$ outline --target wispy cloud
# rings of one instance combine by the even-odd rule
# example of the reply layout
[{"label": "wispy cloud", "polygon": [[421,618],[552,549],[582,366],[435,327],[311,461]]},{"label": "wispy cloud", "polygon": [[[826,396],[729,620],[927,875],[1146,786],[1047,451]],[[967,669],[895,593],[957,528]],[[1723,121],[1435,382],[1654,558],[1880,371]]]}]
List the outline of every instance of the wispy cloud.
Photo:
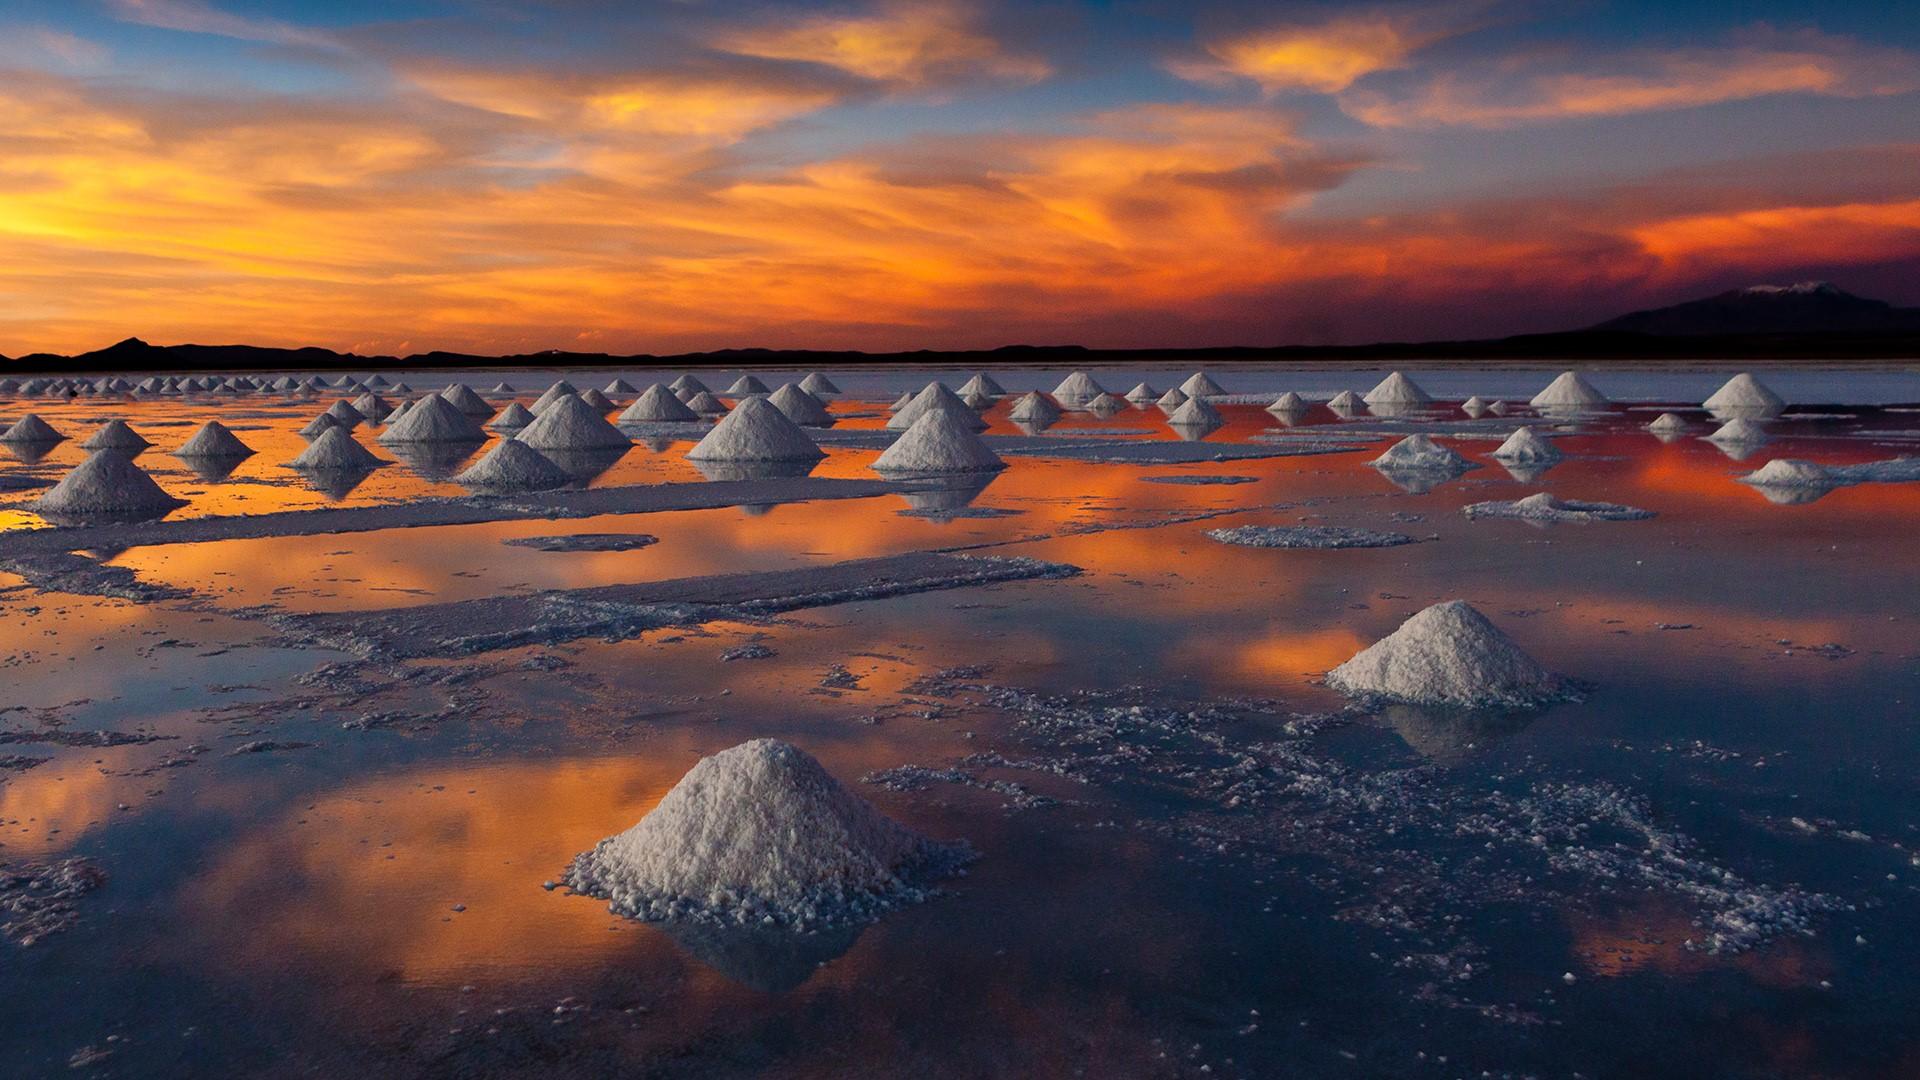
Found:
[{"label": "wispy cloud", "polygon": [[42,25],[0,25],[0,67],[18,67],[57,71],[80,72],[101,69],[110,59],[109,50],[102,45],[70,33]]},{"label": "wispy cloud", "polygon": [[1369,74],[1405,68],[1418,51],[1470,29],[1481,7],[1455,3],[1421,8],[1387,7],[1354,10],[1337,16],[1272,23],[1241,31],[1210,36],[1203,40],[1204,55],[1172,58],[1166,65],[1176,74],[1192,81],[1218,85],[1248,79],[1270,93],[1288,91],[1341,92]]},{"label": "wispy cloud", "polygon": [[123,21],[165,29],[280,45],[334,50],[342,47],[337,38],[324,32],[280,20],[237,15],[219,9],[204,0],[110,0],[109,10]]},{"label": "wispy cloud", "polygon": [[739,55],[823,65],[867,80],[915,85],[968,77],[984,77],[1024,82],[1038,81],[1051,73],[1050,65],[1040,57],[1011,50],[981,27],[977,13],[955,0],[897,0],[869,12],[816,15],[759,26],[729,28],[714,35],[712,46]]}]

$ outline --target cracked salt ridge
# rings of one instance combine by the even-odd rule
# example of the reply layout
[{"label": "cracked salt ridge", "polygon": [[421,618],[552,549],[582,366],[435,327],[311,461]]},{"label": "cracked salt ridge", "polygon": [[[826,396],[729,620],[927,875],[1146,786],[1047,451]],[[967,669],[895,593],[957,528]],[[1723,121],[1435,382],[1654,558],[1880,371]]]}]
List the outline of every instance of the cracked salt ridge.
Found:
[{"label": "cracked salt ridge", "polygon": [[52,862],[15,865],[0,863],[0,937],[22,947],[29,947],[48,936],[70,928],[80,918],[76,901],[104,884],[107,875],[90,859],[75,857]]},{"label": "cracked salt ridge", "polygon": [[629,533],[625,534],[576,534],[553,536],[516,538],[500,541],[507,546],[526,548],[547,552],[622,552],[640,549],[658,543],[658,538],[648,534]]},{"label": "cracked salt ridge", "polygon": [[1140,477],[1141,482],[1182,485],[1236,485],[1257,482],[1258,478],[1250,476],[1217,474],[1209,475],[1198,475],[1177,474],[1173,475],[1145,476]]},{"label": "cracked salt ridge", "polygon": [[1328,550],[1393,547],[1420,542],[1407,534],[1334,526],[1243,526],[1238,528],[1208,530],[1205,535],[1214,540],[1232,545],[1263,548]]},{"label": "cracked salt ridge", "polygon": [[1462,513],[1470,519],[1489,518],[1512,519],[1547,524],[1647,520],[1656,516],[1655,512],[1619,504],[1557,499],[1546,492],[1514,501],[1488,501],[1462,506]]},{"label": "cracked salt ridge", "polygon": [[[1466,913],[1502,902],[1589,908],[1597,898],[1627,887],[1660,892],[1691,902],[1702,933],[1687,946],[1715,954],[1738,953],[1785,933],[1811,933],[1815,915],[1853,908],[1838,896],[1752,882],[1699,854],[1691,838],[1657,823],[1646,798],[1604,782],[1535,782],[1516,792],[1459,788],[1448,770],[1430,765],[1367,771],[1312,752],[1316,734],[1370,714],[1356,707],[1337,714],[1288,714],[1274,701],[1232,700],[1170,705],[1148,688],[1135,687],[1050,696],[1015,688],[955,684],[1010,719],[1033,758],[1003,766],[1032,769],[1090,785],[1152,792],[1184,808],[1172,816],[1147,813],[1134,826],[1218,855],[1237,855],[1273,867],[1301,855],[1323,859],[1342,874],[1338,884],[1351,900],[1342,916],[1430,948],[1438,937],[1455,937],[1454,947],[1476,947],[1465,939]],[[1250,742],[1247,724],[1265,723],[1279,738]]]},{"label": "cracked salt ridge", "polygon": [[271,620],[296,642],[329,646],[363,656],[396,659],[457,656],[595,637],[618,640],[656,629],[724,620],[747,620],[793,610],[992,583],[1068,577],[1082,573],[1078,567],[1018,557],[980,557],[928,552],[858,560],[820,566],[508,596],[380,611],[278,615]]}]

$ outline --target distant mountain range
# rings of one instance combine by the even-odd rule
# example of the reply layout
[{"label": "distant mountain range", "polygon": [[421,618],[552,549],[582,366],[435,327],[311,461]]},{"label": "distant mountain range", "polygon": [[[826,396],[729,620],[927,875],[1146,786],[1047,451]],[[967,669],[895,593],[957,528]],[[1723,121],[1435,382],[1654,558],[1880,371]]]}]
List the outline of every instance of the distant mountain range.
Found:
[{"label": "distant mountain range", "polygon": [[100,350],[71,356],[33,354],[11,360],[0,355],[0,372],[58,372],[483,368],[552,367],[841,367],[871,364],[986,365],[990,363],[1087,366],[1149,360],[1162,363],[1221,361],[1521,361],[1757,359],[1904,359],[1920,357],[1920,308],[1897,308],[1886,302],[1858,297],[1822,281],[1787,285],[1757,285],[1675,305],[1631,313],[1582,330],[1465,341],[1391,342],[1352,346],[1301,346],[1115,350],[1094,350],[1079,346],[1012,345],[990,350],[877,353],[804,350],[736,349],[664,356],[551,351],[503,356],[434,352],[399,357],[358,355],[311,347],[296,349],[249,346],[153,345],[134,337]]}]

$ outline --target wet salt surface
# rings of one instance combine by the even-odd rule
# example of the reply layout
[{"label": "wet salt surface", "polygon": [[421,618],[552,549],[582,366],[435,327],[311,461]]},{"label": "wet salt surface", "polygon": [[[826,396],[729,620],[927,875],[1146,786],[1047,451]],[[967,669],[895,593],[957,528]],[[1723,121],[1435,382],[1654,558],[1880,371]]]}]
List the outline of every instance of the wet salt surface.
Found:
[{"label": "wet salt surface", "polygon": [[[66,1076],[70,1059],[122,1075],[431,1075],[676,1070],[699,1075],[1349,1075],[1898,1074],[1920,1058],[1906,1021],[1920,1000],[1913,883],[1920,763],[1914,732],[1920,486],[1865,483],[1778,505],[1736,479],[1778,456],[1848,467],[1889,457],[1875,442],[1920,432],[1907,414],[1863,410],[1768,425],[1774,441],[1741,463],[1697,438],[1661,443],[1628,411],[1558,422],[1566,462],[1526,484],[1488,467],[1411,494],[1367,466],[1411,421],[1310,411],[1286,429],[1256,406],[1233,406],[1200,447],[1306,437],[1363,450],[1235,461],[1236,485],[1141,483],[1154,475],[1217,476],[1220,467],[1020,455],[1002,475],[945,490],[648,511],[609,495],[605,512],[297,536],[220,537],[82,553],[64,571],[91,580],[108,570],[144,601],[40,590],[0,567],[4,751],[43,763],[0,776],[0,875],[85,858],[105,880],[60,901],[73,916],[28,948],[6,943],[0,1070]],[[917,833],[968,839],[982,857],[946,894],[847,933],[717,936],[629,923],[549,882],[574,855],[638,819],[701,756],[761,735],[788,739]],[[781,613],[727,609],[615,642],[588,638],[413,661],[368,660],[290,642],[275,619],[312,612],[419,613],[463,601],[806,568],[949,549],[1079,567],[1080,575],[917,591]],[[178,402],[111,406],[161,445],[138,460],[188,506],[167,519],[462,496],[426,463],[382,469],[336,503],[279,467],[328,396],[296,407]],[[1352,708],[1316,678],[1430,603],[1467,597],[1546,665],[1592,686],[1585,700],[1523,715]],[[1467,521],[1462,507],[1542,492],[1657,512],[1631,528],[1516,530]],[[1242,548],[1209,540],[1207,530],[1271,527],[1276,509],[1314,526],[1437,535],[1436,542],[1358,553]],[[194,420],[260,412],[255,457],[224,481],[196,478],[163,452]],[[690,438],[632,449],[592,485],[706,482],[681,456]],[[1795,374],[1794,401],[1908,401],[1888,374]],[[1132,445],[1171,438],[1157,409],[1069,416],[1045,436],[1133,428]],[[659,537],[642,552],[527,550],[501,541],[610,534]],[[1377,377],[1215,372],[1228,389],[1369,386]],[[1523,399],[1547,379],[1451,374],[1428,389]],[[869,481],[870,438],[829,448],[814,478]],[[1480,464],[1519,418],[1435,437]],[[34,404],[69,435],[95,427],[106,403]],[[0,460],[0,475],[60,476],[80,455],[64,443],[37,465]],[[878,395],[834,406],[845,430],[879,425]],[[898,392],[928,376],[840,373]],[[1650,378],[1707,392],[1724,371]],[[1615,397],[1645,372],[1590,375]],[[514,372],[507,381],[537,391],[552,375]],[[1025,438],[990,412],[990,437]]]}]

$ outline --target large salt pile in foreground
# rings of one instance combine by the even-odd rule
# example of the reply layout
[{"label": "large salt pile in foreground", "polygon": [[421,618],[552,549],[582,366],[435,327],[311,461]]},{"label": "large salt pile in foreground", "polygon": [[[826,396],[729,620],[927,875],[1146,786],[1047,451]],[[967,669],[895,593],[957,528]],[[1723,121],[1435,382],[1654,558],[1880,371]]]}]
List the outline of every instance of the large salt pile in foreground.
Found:
[{"label": "large salt pile in foreground", "polygon": [[1512,462],[1547,462],[1560,460],[1562,455],[1559,450],[1528,426],[1516,429],[1491,455],[1498,460]]},{"label": "large salt pile in foreground", "polygon": [[1393,371],[1362,398],[1367,405],[1386,404],[1398,404],[1405,405],[1429,403],[1433,400],[1429,394],[1401,372]]},{"label": "large salt pile in foreground", "polygon": [[564,395],[548,403],[533,422],[512,437],[537,450],[581,450],[626,449],[631,442],[594,407],[578,396]]},{"label": "large salt pile in foreground", "polygon": [[960,419],[949,411],[929,410],[885,450],[871,466],[878,473],[951,473],[996,471],[1005,468],[1004,462]]},{"label": "large salt pile in foreground", "polygon": [[1467,602],[1456,600],[1433,605],[1409,618],[1396,631],[1327,673],[1327,685],[1346,694],[1418,705],[1466,707],[1529,707],[1572,696],[1573,686],[1563,678],[1547,671]]},{"label": "large salt pile in foreground", "polygon": [[1609,399],[1590,384],[1578,372],[1566,371],[1554,379],[1550,385],[1532,398],[1530,404],[1536,408],[1582,409],[1603,407],[1609,403]]},{"label": "large salt pile in foreground", "polygon": [[0,435],[0,442],[21,443],[53,443],[62,441],[67,437],[60,433],[35,414],[29,413],[11,425],[5,433]]},{"label": "large salt pile in foreground", "polygon": [[726,924],[806,927],[870,919],[891,908],[927,898],[931,893],[920,882],[958,870],[968,856],[964,846],[936,844],[897,824],[836,781],[814,758],[785,742],[759,738],[701,760],[636,825],[576,857],[563,878],[575,891],[607,900],[611,912],[648,921],[685,919]]},{"label": "large salt pile in foreground", "polygon": [[1077,403],[1089,400],[1104,392],[1104,388],[1089,375],[1083,371],[1075,371],[1065,378],[1053,391],[1052,397],[1061,402],[1068,403]]},{"label": "large salt pile in foreground", "polygon": [[153,445],[123,420],[114,419],[101,426],[94,434],[80,444],[83,449],[92,450],[111,449],[126,452],[143,450]]},{"label": "large salt pile in foreground", "polygon": [[1037,391],[1032,391],[1017,399],[1012,406],[1009,413],[1009,419],[1021,422],[1050,423],[1060,418],[1061,411],[1053,401]]},{"label": "large salt pile in foreground", "polygon": [[619,417],[619,421],[632,423],[655,422],[691,422],[699,419],[699,415],[666,388],[658,384],[652,384]]},{"label": "large salt pile in foreground", "polygon": [[530,491],[551,489],[565,485],[571,479],[567,471],[534,448],[517,439],[507,438],[499,441],[495,447],[474,464],[453,479],[462,486],[483,491]]},{"label": "large salt pile in foreground", "polygon": [[485,431],[471,418],[445,399],[437,395],[429,395],[390,419],[390,423],[376,440],[383,444],[414,442],[480,442],[487,437]]},{"label": "large salt pile in foreground", "polygon": [[1402,439],[1369,464],[1378,469],[1435,472],[1459,472],[1478,467],[1451,449],[1437,444],[1426,434],[1415,434]]},{"label": "large salt pile in foreground", "polygon": [[831,423],[831,417],[822,402],[793,383],[785,383],[769,396],[767,400],[797,424],[809,426],[823,426]]},{"label": "large salt pile in foreground", "polygon": [[174,452],[174,456],[184,458],[224,458],[249,456],[255,452],[218,421],[208,421],[200,427],[181,448]]},{"label": "large salt pile in foreground", "polygon": [[1770,415],[1782,411],[1786,406],[1785,400],[1751,374],[1742,371],[1731,379],[1703,403],[1705,408],[1716,411],[1741,412]]},{"label": "large salt pile in foreground", "polygon": [[989,425],[944,384],[933,382],[927,385],[913,400],[890,417],[886,425],[891,430],[907,430],[929,410],[938,410],[952,413],[955,419],[976,431],[984,429]]},{"label": "large salt pile in foreground", "polygon": [[825,455],[802,430],[763,397],[750,397],[744,399],[686,454],[689,459],[712,461],[807,461],[821,458]]},{"label": "large salt pile in foreground", "polygon": [[288,465],[294,469],[308,470],[356,471],[378,467],[386,463],[356,442],[347,428],[336,426],[325,431]]},{"label": "large salt pile in foreground", "polygon": [[163,513],[185,504],[163,491],[128,455],[116,450],[104,449],[95,452],[51,489],[29,505],[35,512],[57,516],[88,517],[142,516]]}]

